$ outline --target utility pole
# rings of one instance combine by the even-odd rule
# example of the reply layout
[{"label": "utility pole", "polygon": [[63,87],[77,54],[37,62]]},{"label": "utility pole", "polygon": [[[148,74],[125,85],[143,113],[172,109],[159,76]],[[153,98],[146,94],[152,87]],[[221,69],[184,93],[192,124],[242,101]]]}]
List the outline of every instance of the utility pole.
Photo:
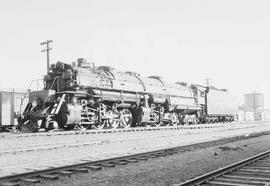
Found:
[{"label": "utility pole", "polygon": [[211,83],[211,79],[208,78],[204,80],[206,80],[206,86],[209,87]]},{"label": "utility pole", "polygon": [[256,109],[256,91],[254,89],[253,98],[253,103],[254,105],[253,104],[254,113],[255,115]]},{"label": "utility pole", "polygon": [[208,115],[207,117],[208,113],[208,105],[207,107],[208,100],[208,95],[210,87],[210,85],[211,81],[210,83],[211,79],[210,78],[206,78],[205,80],[206,82],[204,83],[206,83],[205,98],[205,106],[206,104],[205,109],[205,119],[207,119]]},{"label": "utility pole", "polygon": [[53,42],[53,40],[48,40],[39,44],[42,45],[46,45],[46,49],[45,49],[40,52],[46,52],[47,54],[47,75],[49,72],[50,60],[49,55],[49,51],[53,49],[49,47],[49,43]]}]

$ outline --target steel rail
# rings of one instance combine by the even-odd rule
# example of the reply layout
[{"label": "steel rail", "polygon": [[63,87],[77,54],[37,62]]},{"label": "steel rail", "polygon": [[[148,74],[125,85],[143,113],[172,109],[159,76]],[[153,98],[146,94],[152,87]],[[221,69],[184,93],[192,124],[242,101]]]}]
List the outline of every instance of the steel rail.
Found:
[{"label": "steel rail", "polygon": [[0,134],[0,138],[3,137],[21,137],[40,136],[50,136],[65,135],[84,134],[91,134],[110,133],[114,133],[119,132],[117,133],[125,132],[129,132],[148,131],[152,131],[169,130],[173,130],[192,129],[199,129],[216,128],[220,128],[226,126],[226,124],[224,125],[205,125],[207,126],[201,125],[193,125],[175,126],[171,126],[151,127],[145,127],[127,128],[107,129],[94,130],[74,131],[76,130],[67,131],[63,131],[45,132],[41,132],[33,133],[29,132],[25,133],[6,133],[1,135],[1,132]]},{"label": "steel rail", "polygon": [[160,157],[175,154],[179,152],[183,152],[195,149],[204,148],[233,142],[269,134],[269,132],[260,132],[262,133],[253,134],[248,136],[244,135],[215,140],[188,145],[176,147],[167,148],[163,149],[129,155],[112,158],[94,161],[88,161],[80,163],[62,166],[57,167],[53,167],[41,170],[34,170],[34,171],[17,174],[7,175],[9,176],[0,177],[0,185],[20,185],[16,182],[24,181],[27,179],[38,179],[44,177],[48,177],[56,175],[61,175],[61,172],[68,172],[72,171],[76,172],[80,172],[83,168],[86,173],[89,170],[99,170],[103,167],[112,167],[118,164],[126,164],[129,162],[135,162],[152,158]]},{"label": "steel rail", "polygon": [[[95,134],[106,133],[127,132],[150,131],[167,130],[175,130],[196,129],[217,128],[225,127],[231,125],[237,124],[241,124],[243,122],[236,122],[234,123],[223,123],[207,124],[187,125],[168,126],[144,127],[138,127],[110,129],[102,129],[98,130],[92,129],[94,130],[89,129],[82,131],[74,131],[76,130],[68,131],[64,131],[44,132],[38,132],[12,133],[0,133],[0,138],[11,137],[18,137],[16,138],[25,137],[46,136],[70,135],[85,134]],[[254,124],[258,124],[260,122],[254,122]]]},{"label": "steel rail", "polygon": [[[174,186],[183,186],[200,185],[207,184],[209,180],[210,181],[214,181],[216,177],[217,178],[226,174],[230,173],[244,167],[264,158],[270,156],[270,150],[268,150],[266,151],[261,153],[246,159],[240,161],[235,163],[213,171],[197,177],[184,182],[179,184],[174,184]],[[245,182],[248,183],[248,180]],[[230,185],[230,183],[227,184]]]}]

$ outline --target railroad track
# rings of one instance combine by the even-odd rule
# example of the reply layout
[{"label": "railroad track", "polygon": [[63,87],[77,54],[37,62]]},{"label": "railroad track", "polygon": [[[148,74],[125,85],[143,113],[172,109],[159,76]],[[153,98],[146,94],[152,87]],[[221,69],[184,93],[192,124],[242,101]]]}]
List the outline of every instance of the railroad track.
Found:
[{"label": "railroad track", "polygon": [[176,126],[172,126],[152,127],[140,127],[128,128],[108,129],[104,129],[77,131],[71,130],[73,131],[63,131],[47,132],[27,133],[7,133],[0,135],[0,138],[9,137],[15,137],[19,138],[23,137],[42,136],[56,136],[69,135],[88,134],[102,134],[128,132],[148,131],[168,130],[175,130],[190,129],[217,128],[224,127],[225,124],[222,125],[220,122],[220,124],[216,124],[196,125],[190,125]]},{"label": "railroad track", "polygon": [[264,152],[249,158],[217,170],[211,172],[193,179],[192,179],[180,184],[174,184],[174,186],[181,186],[202,185],[211,185],[234,186],[238,186],[236,185],[245,186],[249,185],[260,186],[270,186],[270,150]]},{"label": "railroad track", "polygon": [[123,136],[122,137],[118,135],[110,138],[107,138],[107,140],[101,140],[104,139],[103,137],[95,139],[88,139],[90,138],[83,139],[79,140],[81,141],[73,140],[75,139],[71,140],[66,139],[59,142],[56,141],[48,143],[48,142],[29,144],[25,145],[20,143],[16,146],[12,145],[2,145],[5,147],[0,147],[0,155],[7,154],[12,154],[16,153],[25,152],[37,151],[54,149],[67,148],[74,147],[87,146],[101,144],[108,142],[120,142],[124,140],[127,141],[134,141],[143,138],[148,138],[150,137],[155,138],[159,136],[176,136],[180,134],[173,132],[171,132],[166,135],[164,135],[159,132],[159,133],[155,134],[151,133],[140,133],[139,135]]},{"label": "railroad track", "polygon": [[255,122],[243,122],[223,123],[207,124],[187,125],[170,126],[152,127],[140,127],[128,128],[108,129],[91,130],[77,131],[73,131],[75,130],[69,131],[63,131],[45,132],[27,133],[29,132],[24,133],[20,132],[16,133],[3,133],[0,135],[0,139],[3,138],[14,138],[12,137],[19,138],[23,138],[41,136],[59,136],[74,135],[95,134],[102,134],[117,133],[128,132],[149,131],[170,130],[187,130],[200,129],[219,128],[235,124],[251,124],[249,123],[259,124],[267,122],[268,121],[262,122],[257,122],[253,121]]},{"label": "railroad track", "polygon": [[53,180],[57,180],[61,176],[69,176],[73,174],[83,173],[87,173],[90,171],[95,171],[102,170],[103,167],[113,167],[117,165],[124,165],[130,163],[135,163],[139,161],[146,161],[147,159],[154,158],[162,157],[196,149],[204,148],[217,145],[220,145],[250,138],[270,134],[270,132],[261,132],[263,133],[252,134],[248,136],[244,135],[235,137],[228,138],[216,140],[189,145],[171,148],[161,149],[163,150],[158,150],[130,155],[107,159],[100,160],[96,161],[86,161],[82,163],[75,164],[58,167],[47,168],[40,170],[34,170],[27,172],[18,174],[14,174],[4,177],[0,177],[0,185],[4,186],[11,185],[19,185],[22,183],[38,183],[45,179]]},{"label": "railroad track", "polygon": [[[26,152],[41,151],[53,149],[67,148],[74,147],[79,147],[100,144],[101,144],[107,141],[101,140],[102,138],[91,139],[85,138],[83,139],[78,140],[80,141],[73,139],[67,139],[59,141],[56,141],[48,143],[47,140],[44,141],[40,143],[28,144],[24,144],[18,143],[21,141],[19,141],[14,144],[7,142],[5,143],[10,143],[7,145],[0,145],[0,155],[7,154],[14,154]],[[146,137],[164,135],[159,133],[153,135],[153,133],[141,133],[137,136],[131,135],[133,136],[126,136],[124,137],[125,141],[129,140],[133,140],[140,139],[145,136]],[[196,128],[189,128],[189,130],[187,130],[181,130],[187,132],[182,134],[190,133],[203,132],[209,132],[207,131],[200,130],[190,131],[190,130],[195,129],[210,129],[208,128],[199,127],[201,128],[194,127]],[[110,142],[119,142],[123,140],[118,134],[117,136],[108,138],[109,143]],[[177,133],[173,132],[172,128],[171,131],[168,135],[172,136],[179,135],[178,131]],[[240,127],[234,128],[235,130],[240,129],[241,129],[241,125]],[[224,125],[222,129],[226,130],[226,126],[225,128]],[[246,127],[242,126],[242,127],[247,128],[249,127]],[[223,126],[218,126],[221,127]],[[22,139],[17,139],[20,140]]]}]

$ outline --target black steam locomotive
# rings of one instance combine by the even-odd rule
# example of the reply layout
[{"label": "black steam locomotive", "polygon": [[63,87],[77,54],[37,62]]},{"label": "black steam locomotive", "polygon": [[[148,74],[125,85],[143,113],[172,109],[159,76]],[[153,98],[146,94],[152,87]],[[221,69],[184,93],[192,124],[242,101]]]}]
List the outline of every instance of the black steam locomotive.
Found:
[{"label": "black steam locomotive", "polygon": [[22,116],[19,118],[20,126],[27,126],[30,130],[35,131],[41,128],[50,129],[58,127],[66,129],[71,129],[78,125],[88,128],[103,128],[107,127],[112,128],[123,128],[150,125],[152,126],[173,125],[219,122],[229,122],[233,121],[238,113],[238,105],[234,98],[225,90],[212,87],[206,87],[194,84],[189,84],[181,82],[173,83],[165,82],[158,76],[143,77],[134,72],[120,72],[108,66],[103,66],[95,67],[84,59],[80,58],[76,63],[68,64],[61,62],[51,65],[50,71],[44,78],[44,89],[40,91],[35,91],[29,92],[29,102]]}]

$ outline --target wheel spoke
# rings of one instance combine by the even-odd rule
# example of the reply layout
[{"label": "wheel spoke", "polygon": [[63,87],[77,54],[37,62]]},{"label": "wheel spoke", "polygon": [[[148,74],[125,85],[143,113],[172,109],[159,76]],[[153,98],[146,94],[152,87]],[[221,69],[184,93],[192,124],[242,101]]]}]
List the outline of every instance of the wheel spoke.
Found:
[{"label": "wheel spoke", "polygon": [[126,128],[130,127],[132,123],[132,116],[131,112],[127,109],[123,109],[121,112],[121,117],[120,115],[121,121],[121,127]]},{"label": "wheel spoke", "polygon": [[105,125],[105,124],[102,120],[99,124],[97,121],[94,125],[92,125],[94,129],[103,129]]},{"label": "wheel spoke", "polygon": [[112,122],[109,123],[112,128],[118,128],[119,126],[119,121],[118,121],[115,119],[113,119]]}]

